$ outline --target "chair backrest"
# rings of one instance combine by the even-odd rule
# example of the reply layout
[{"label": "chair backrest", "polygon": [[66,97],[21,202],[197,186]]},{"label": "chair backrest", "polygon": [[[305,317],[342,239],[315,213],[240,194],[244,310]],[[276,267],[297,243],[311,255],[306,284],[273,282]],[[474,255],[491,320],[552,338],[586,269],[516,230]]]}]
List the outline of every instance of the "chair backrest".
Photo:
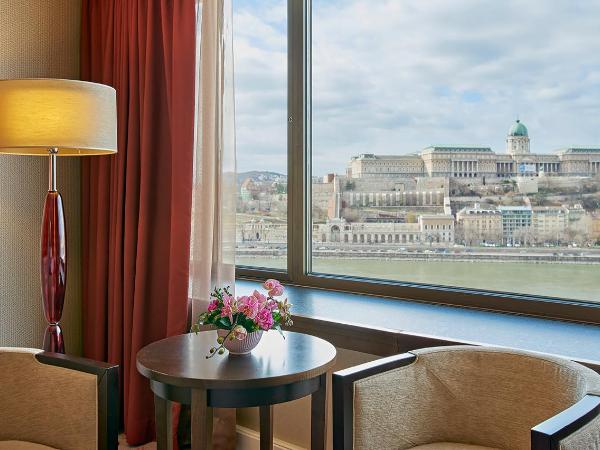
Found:
[{"label": "chair backrest", "polygon": [[13,440],[33,442],[64,450],[82,450],[98,448],[98,412],[97,375],[41,363],[35,356],[42,350],[15,348],[0,348],[0,440]]},{"label": "chair backrest", "polygon": [[366,378],[354,381],[354,449],[389,448],[405,449],[432,442],[455,442],[515,450],[530,450],[530,429],[576,402],[589,392],[600,388],[600,376],[591,370],[570,361],[533,353],[493,347],[452,346],[426,349],[410,352],[416,355],[416,360],[411,364]]}]

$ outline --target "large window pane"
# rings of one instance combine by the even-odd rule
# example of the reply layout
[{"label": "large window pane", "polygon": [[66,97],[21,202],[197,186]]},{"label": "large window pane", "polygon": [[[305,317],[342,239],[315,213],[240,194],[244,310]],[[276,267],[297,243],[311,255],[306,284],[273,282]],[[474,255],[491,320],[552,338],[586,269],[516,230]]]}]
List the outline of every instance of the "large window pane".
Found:
[{"label": "large window pane", "polygon": [[600,10],[598,2],[547,1],[444,0],[421,2],[402,0],[313,0],[312,33],[312,210],[312,271],[318,272],[598,301],[600,249],[600,132],[600,28],[596,25]]},{"label": "large window pane", "polygon": [[287,95],[287,4],[285,0],[234,0],[233,4],[236,119],[238,191],[236,264],[258,267],[285,269],[287,248]]}]

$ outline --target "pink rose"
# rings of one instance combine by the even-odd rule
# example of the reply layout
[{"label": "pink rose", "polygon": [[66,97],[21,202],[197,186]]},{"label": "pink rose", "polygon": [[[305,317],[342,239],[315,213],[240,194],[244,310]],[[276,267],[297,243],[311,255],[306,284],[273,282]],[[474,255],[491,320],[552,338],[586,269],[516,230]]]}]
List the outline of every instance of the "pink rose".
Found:
[{"label": "pink rose", "polygon": [[273,319],[272,314],[270,310],[265,308],[266,309],[262,309],[257,315],[256,318],[256,322],[259,327],[264,330],[269,330],[273,325]]},{"label": "pink rose", "polygon": [[218,305],[218,301],[217,299],[213,299],[209,304],[207,308],[208,312],[211,312],[217,309]]}]

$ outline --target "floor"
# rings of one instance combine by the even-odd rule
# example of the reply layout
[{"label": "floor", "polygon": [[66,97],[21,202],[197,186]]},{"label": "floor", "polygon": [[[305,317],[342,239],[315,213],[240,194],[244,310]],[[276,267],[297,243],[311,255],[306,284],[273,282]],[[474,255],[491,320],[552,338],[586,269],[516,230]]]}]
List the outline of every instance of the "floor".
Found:
[{"label": "floor", "polygon": [[119,435],[119,450],[131,449],[148,450],[156,450],[156,444],[157,443],[153,442],[140,446],[134,446],[134,447],[127,445],[124,434]]}]

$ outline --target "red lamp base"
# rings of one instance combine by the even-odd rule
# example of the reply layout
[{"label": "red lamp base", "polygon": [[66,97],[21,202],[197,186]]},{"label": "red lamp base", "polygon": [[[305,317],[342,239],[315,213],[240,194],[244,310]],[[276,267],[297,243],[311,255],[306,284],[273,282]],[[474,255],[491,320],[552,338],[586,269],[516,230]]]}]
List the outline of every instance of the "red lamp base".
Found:
[{"label": "red lamp base", "polygon": [[64,345],[62,333],[59,323],[62,316],[65,295],[67,275],[66,250],[66,233],[63,206],[60,194],[55,190],[50,190],[47,194],[44,207],[41,235],[41,271],[42,297],[45,317],[48,323],[44,339],[44,350],[48,351],[64,353]]},{"label": "red lamp base", "polygon": [[56,324],[50,324],[46,329],[44,336],[43,348],[45,351],[59,353],[65,353],[64,342],[62,332],[60,325]]}]

